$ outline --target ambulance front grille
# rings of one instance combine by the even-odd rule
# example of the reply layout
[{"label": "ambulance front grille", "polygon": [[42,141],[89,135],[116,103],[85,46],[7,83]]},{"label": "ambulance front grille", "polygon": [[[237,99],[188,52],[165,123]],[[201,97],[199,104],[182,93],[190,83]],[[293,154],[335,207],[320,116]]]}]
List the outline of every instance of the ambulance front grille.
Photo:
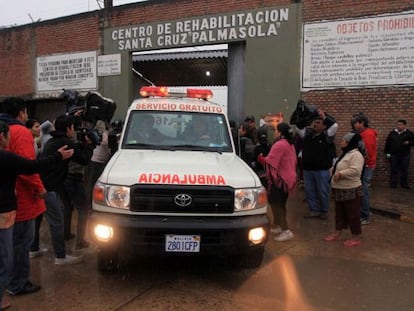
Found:
[{"label": "ambulance front grille", "polygon": [[131,202],[130,207],[131,211],[140,212],[163,213],[217,213],[215,214],[233,213],[234,209],[234,190],[230,187],[206,186],[183,186],[161,185],[141,185],[136,185],[131,188]]}]

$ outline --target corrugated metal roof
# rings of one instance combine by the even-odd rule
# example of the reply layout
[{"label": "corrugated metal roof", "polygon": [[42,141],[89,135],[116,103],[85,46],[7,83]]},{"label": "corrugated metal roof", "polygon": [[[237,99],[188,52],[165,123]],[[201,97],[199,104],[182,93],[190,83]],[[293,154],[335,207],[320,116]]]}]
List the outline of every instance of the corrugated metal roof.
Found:
[{"label": "corrugated metal roof", "polygon": [[163,53],[137,54],[133,55],[133,61],[145,61],[176,60],[189,59],[212,58],[228,58],[228,50],[213,50],[209,51],[205,51],[197,51],[185,52]]},{"label": "corrugated metal roof", "polygon": [[156,53],[151,53],[137,54],[133,55],[133,68],[137,71],[144,77],[156,85],[180,86],[183,85],[189,86],[202,85],[227,85],[227,66],[228,50],[218,49],[216,50],[188,51],[182,52]]}]

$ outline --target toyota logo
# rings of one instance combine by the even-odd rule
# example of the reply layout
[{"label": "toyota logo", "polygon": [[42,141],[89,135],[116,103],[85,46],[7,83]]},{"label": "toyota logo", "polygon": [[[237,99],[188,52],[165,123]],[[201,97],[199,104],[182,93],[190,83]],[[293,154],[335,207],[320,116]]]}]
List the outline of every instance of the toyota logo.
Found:
[{"label": "toyota logo", "polygon": [[181,207],[185,207],[189,206],[192,202],[192,197],[190,195],[186,194],[179,194],[175,196],[174,199],[175,204]]}]

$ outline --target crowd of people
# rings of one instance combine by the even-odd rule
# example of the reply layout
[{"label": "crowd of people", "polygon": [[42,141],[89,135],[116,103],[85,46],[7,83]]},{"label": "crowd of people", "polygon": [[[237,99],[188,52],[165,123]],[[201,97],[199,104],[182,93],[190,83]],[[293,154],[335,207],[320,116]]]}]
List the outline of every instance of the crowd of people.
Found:
[{"label": "crowd of people", "polygon": [[[30,259],[44,255],[49,250],[41,245],[39,230],[44,216],[48,223],[56,265],[76,264],[82,262],[82,255],[68,254],[65,242],[75,238],[75,250],[80,251],[89,247],[86,235],[88,217],[91,206],[93,186],[115,150],[114,136],[109,134],[111,130],[107,123],[99,119],[95,126],[101,140],[99,145],[87,134],[76,130],[81,120],[81,110],[74,114],[57,116],[52,123],[48,120],[42,123],[35,119],[29,119],[27,106],[24,100],[19,98],[8,98],[2,102],[2,111],[0,115],[0,163],[2,174],[0,181],[0,311],[10,307],[10,303],[2,298],[6,290],[11,296],[37,292],[41,287],[30,280]],[[350,229],[352,237],[342,242],[346,247],[361,245],[361,225],[369,224],[370,209],[368,191],[376,164],[377,144],[377,131],[369,126],[368,117],[362,113],[352,116],[350,129],[339,142],[341,153],[338,157],[335,137],[339,126],[334,118],[319,109],[308,123],[294,126],[285,122],[266,122],[267,115],[261,115],[259,128],[256,126],[255,117],[249,114],[237,128],[235,121],[229,121],[237,153],[257,174],[267,191],[269,206],[273,215],[271,230],[276,242],[285,242],[295,237],[288,224],[287,201],[298,181],[303,181],[309,213],[305,215],[306,219],[328,219],[330,196],[335,202],[335,230],[323,239],[327,242],[340,240],[342,231]],[[410,149],[414,144],[414,133],[407,129],[407,122],[401,119],[387,137],[384,151],[391,164],[391,187],[409,188],[408,173]],[[72,233],[72,211],[77,210],[77,223],[76,234]],[[114,123],[115,131],[118,135],[122,124]]]},{"label": "crowd of people", "polygon": [[[328,220],[330,199],[333,198],[335,205],[335,231],[323,239],[328,242],[340,240],[342,230],[350,228],[352,237],[342,242],[346,246],[357,246],[361,244],[361,226],[370,224],[370,212],[369,189],[376,165],[377,155],[377,131],[370,127],[368,118],[363,112],[351,116],[349,131],[336,143],[336,136],[339,126],[334,117],[318,109],[306,116],[306,122],[295,123],[295,128],[290,124],[282,122],[275,124],[265,121],[266,115],[261,115],[260,125],[257,129],[254,116],[247,116],[239,127],[238,136],[233,134],[241,158],[256,171],[268,193],[268,201],[274,217],[271,232],[277,242],[287,241],[294,237],[293,232],[288,227],[286,215],[286,203],[290,192],[294,189],[297,182],[303,183],[306,201],[309,211],[303,218]],[[395,188],[399,185],[403,188],[409,189],[408,178],[408,168],[410,160],[410,149],[414,144],[414,133],[408,129],[406,120],[400,118],[395,129],[390,132],[386,141],[384,153],[390,161],[391,173],[390,187]],[[274,141],[269,141],[268,128],[274,132]]]},{"label": "crowd of people", "polygon": [[[56,265],[78,264],[84,259],[80,251],[89,247],[89,243],[86,239],[87,222],[91,205],[93,185],[103,170],[106,163],[114,152],[114,143],[109,140],[109,126],[103,121],[96,122],[96,129],[102,139],[98,145],[90,135],[78,131],[78,125],[82,123],[81,110],[74,114],[57,116],[52,123],[48,120],[42,123],[34,119],[29,119],[27,103],[22,98],[7,98],[2,103],[2,110],[0,114],[0,163],[2,174],[0,181],[0,311],[10,307],[10,303],[3,298],[5,290],[10,296],[34,293],[40,290],[41,286],[30,281],[30,259],[44,255],[49,250],[41,245],[39,230],[44,215],[48,223]],[[75,254],[67,254],[66,241],[76,237]],[[76,235],[71,233],[72,209],[77,210],[77,226]]]}]

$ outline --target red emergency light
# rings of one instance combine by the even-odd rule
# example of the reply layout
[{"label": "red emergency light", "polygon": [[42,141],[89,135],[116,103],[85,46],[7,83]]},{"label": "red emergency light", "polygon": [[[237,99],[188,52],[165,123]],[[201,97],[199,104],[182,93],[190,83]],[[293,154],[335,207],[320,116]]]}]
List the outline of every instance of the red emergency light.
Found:
[{"label": "red emergency light", "polygon": [[213,94],[211,90],[207,89],[187,89],[186,93],[178,92],[169,92],[168,88],[167,87],[145,86],[140,89],[140,95],[143,97],[155,96],[162,97],[183,97],[203,99],[207,100],[211,98],[212,98]]},{"label": "red emergency light", "polygon": [[187,89],[187,97],[194,98],[207,99],[205,100],[212,98],[213,96],[213,94],[211,90],[207,89]]},{"label": "red emergency light", "polygon": [[140,88],[140,95],[144,97],[154,96],[167,97],[168,95],[168,88],[164,87],[147,86]]}]

